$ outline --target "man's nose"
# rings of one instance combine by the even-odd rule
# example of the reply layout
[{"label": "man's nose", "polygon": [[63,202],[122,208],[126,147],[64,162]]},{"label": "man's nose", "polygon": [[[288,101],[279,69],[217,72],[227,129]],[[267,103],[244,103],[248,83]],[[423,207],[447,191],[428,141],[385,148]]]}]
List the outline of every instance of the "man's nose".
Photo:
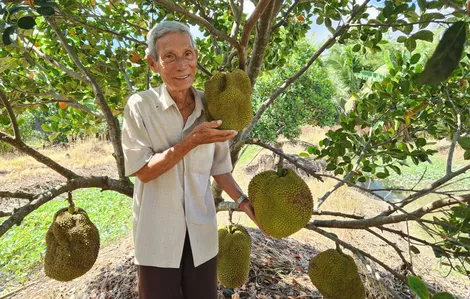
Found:
[{"label": "man's nose", "polygon": [[183,56],[181,57],[177,57],[175,63],[175,67],[178,69],[186,69],[188,66],[188,62]]}]

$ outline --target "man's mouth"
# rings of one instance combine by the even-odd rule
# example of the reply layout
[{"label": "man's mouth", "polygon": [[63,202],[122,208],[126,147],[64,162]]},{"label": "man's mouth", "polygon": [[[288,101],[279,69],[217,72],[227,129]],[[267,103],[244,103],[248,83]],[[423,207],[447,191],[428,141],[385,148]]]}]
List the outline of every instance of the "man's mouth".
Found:
[{"label": "man's mouth", "polygon": [[185,75],[187,76],[174,77],[177,79],[185,79],[189,77],[189,75]]}]

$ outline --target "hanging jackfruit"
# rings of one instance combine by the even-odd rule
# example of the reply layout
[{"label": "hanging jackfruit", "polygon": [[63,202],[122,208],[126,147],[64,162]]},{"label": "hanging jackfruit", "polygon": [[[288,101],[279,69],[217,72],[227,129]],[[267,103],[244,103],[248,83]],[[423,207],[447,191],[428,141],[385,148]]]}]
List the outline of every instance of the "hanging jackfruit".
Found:
[{"label": "hanging jackfruit", "polygon": [[226,287],[231,288],[236,288],[240,287],[247,282],[249,273],[250,265],[251,239],[249,234],[245,228],[239,225],[235,225],[230,225],[218,227],[219,251],[217,258],[217,276],[220,283]]},{"label": "hanging jackfruit", "polygon": [[311,217],[313,209],[313,200],[311,192],[307,184],[291,169],[284,169],[280,177],[276,171],[267,171],[259,173],[250,181],[248,189],[248,195],[256,217],[259,226],[272,237],[279,238],[286,237],[296,232],[302,228],[307,224]]},{"label": "hanging jackfruit", "polygon": [[357,267],[352,257],[334,249],[329,249],[313,257],[309,263],[308,274],[313,284],[318,289],[325,299],[365,299],[365,289],[359,275]]},{"label": "hanging jackfruit", "polygon": [[59,281],[69,281],[86,273],[94,264],[98,255],[100,244],[100,239],[98,230],[89,218],[87,214],[83,209],[78,208],[72,209],[70,213],[68,208],[63,208],[54,215],[53,221],[46,234],[46,243],[47,247],[45,257],[44,269],[47,276]]},{"label": "hanging jackfruit", "polygon": [[222,120],[222,125],[218,128],[225,130],[227,129],[240,131],[247,127],[252,120],[253,114],[251,100],[251,83],[247,74],[242,69],[237,69],[232,72],[218,72],[205,84],[205,93],[206,113],[208,120]]}]

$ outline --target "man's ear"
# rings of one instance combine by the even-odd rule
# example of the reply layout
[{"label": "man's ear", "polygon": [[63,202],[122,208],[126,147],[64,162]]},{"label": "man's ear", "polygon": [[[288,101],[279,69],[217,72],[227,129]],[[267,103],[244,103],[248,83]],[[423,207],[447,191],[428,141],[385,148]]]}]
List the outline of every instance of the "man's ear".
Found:
[{"label": "man's ear", "polygon": [[147,62],[153,72],[158,73],[159,73],[159,69],[158,62],[156,60],[153,56],[154,55],[147,54],[146,58],[147,60]]}]

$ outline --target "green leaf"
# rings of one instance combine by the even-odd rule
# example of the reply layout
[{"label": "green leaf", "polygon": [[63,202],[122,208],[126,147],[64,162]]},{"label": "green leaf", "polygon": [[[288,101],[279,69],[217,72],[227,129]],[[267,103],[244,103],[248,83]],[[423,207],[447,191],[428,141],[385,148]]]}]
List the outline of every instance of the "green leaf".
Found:
[{"label": "green leaf", "polygon": [[400,36],[397,38],[397,42],[402,43],[404,43],[407,39],[407,37],[405,36]]},{"label": "green leaf", "polygon": [[415,39],[422,40],[430,42],[434,41],[433,40],[434,35],[433,32],[432,32],[428,30],[422,30],[417,32],[410,37],[413,37]]},{"label": "green leaf", "polygon": [[326,166],[326,170],[329,171],[335,170],[337,167],[334,163],[330,163]]},{"label": "green leaf", "polygon": [[401,175],[401,169],[395,165],[388,165],[391,169],[395,171],[398,175]]},{"label": "green leaf", "polygon": [[416,40],[412,37],[408,38],[405,42],[405,46],[408,50],[409,52],[413,52],[415,50],[417,45]]},{"label": "green leaf", "polygon": [[419,277],[411,275],[409,275],[408,278],[408,284],[411,290],[422,299],[429,299],[429,292],[426,286]]},{"label": "green leaf", "polygon": [[35,27],[36,23],[34,18],[30,16],[24,16],[26,17],[21,17],[17,22],[18,27],[22,28],[23,29],[31,29]]},{"label": "green leaf", "polygon": [[356,73],[355,76],[361,79],[366,80],[370,80],[374,82],[382,82],[385,78],[386,77],[382,75],[371,71],[361,71],[360,73]]},{"label": "green leaf", "polygon": [[437,293],[431,298],[434,299],[454,299],[454,296],[446,292],[439,292],[441,293]]},{"label": "green leaf", "polygon": [[414,54],[410,59],[410,63],[413,64],[415,64],[420,61],[421,55],[418,53]]},{"label": "green leaf", "polygon": [[433,54],[426,64],[424,71],[420,74],[420,84],[437,84],[442,82],[449,77],[458,65],[461,58],[466,37],[466,30],[467,24],[461,20],[452,25],[449,29],[447,29]]},{"label": "green leaf", "polygon": [[417,138],[419,139],[416,139],[415,143],[417,147],[422,147],[426,145],[427,143],[426,139],[422,138]]},{"label": "green leaf", "polygon": [[52,134],[53,135],[48,136],[49,141],[52,142],[61,134],[60,132],[56,132]]},{"label": "green leaf", "polygon": [[357,52],[361,50],[361,45],[359,44],[357,44],[353,46],[352,50],[353,52]]},{"label": "green leaf", "polygon": [[10,45],[16,38],[15,36],[16,26],[12,26],[7,28],[6,28],[2,35],[2,40],[5,45]]},{"label": "green leaf", "polygon": [[45,16],[49,16],[54,15],[55,12],[53,8],[51,7],[41,7],[37,9],[37,11],[40,15]]},{"label": "green leaf", "polygon": [[420,254],[420,250],[415,246],[411,245],[413,246],[410,246],[410,250],[414,253],[416,254]]},{"label": "green leaf", "polygon": [[458,140],[459,145],[464,149],[466,150],[470,150],[470,137],[460,137]]},{"label": "green leaf", "polygon": [[468,150],[464,152],[464,160],[470,160],[470,150]]},{"label": "green leaf", "polygon": [[379,172],[377,173],[376,174],[377,178],[383,179],[389,176],[390,175],[384,172]]},{"label": "green leaf", "polygon": [[49,126],[50,125],[48,125],[44,123],[42,124],[41,125],[42,130],[46,132],[50,132],[51,130]]}]

